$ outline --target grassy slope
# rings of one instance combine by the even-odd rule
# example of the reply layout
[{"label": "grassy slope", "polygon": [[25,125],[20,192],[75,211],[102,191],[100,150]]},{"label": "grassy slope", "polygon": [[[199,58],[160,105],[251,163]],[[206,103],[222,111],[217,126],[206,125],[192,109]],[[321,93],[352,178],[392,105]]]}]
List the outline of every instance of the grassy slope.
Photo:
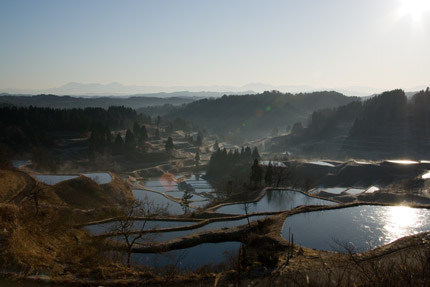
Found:
[{"label": "grassy slope", "polygon": [[26,176],[22,173],[18,172],[14,170],[10,170],[0,169],[0,202],[9,201],[22,191],[24,190],[28,183]]}]

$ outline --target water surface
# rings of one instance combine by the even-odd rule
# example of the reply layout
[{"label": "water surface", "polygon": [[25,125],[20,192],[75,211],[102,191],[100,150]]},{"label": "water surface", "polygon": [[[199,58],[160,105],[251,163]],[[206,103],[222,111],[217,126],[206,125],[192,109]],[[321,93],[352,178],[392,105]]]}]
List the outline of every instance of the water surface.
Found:
[{"label": "water surface", "polygon": [[[61,175],[51,174],[47,175],[41,174],[37,174],[39,175],[34,175],[39,181],[49,185],[54,185],[61,182],[79,177],[81,175]],[[108,183],[112,181],[112,176],[108,173],[87,173],[82,175],[92,179],[95,182],[99,184],[104,184]]]},{"label": "water surface", "polygon": [[333,194],[340,194],[346,190],[348,188],[342,187],[336,187],[332,188],[323,188],[322,191]]},{"label": "water surface", "polygon": [[[151,201],[157,206],[159,206],[165,208],[169,214],[175,215],[184,214],[184,210],[181,204],[169,199],[161,194],[154,192],[143,190],[133,190],[133,194],[136,199],[139,199],[143,201]],[[190,208],[191,212],[194,209]]]},{"label": "water surface", "polygon": [[327,162],[321,161],[311,161],[313,162],[308,162],[308,164],[318,165],[321,166],[334,167],[336,166],[332,164]]},{"label": "water surface", "polygon": [[[133,222],[133,227],[132,229],[136,230],[140,230],[145,223],[144,230],[177,227],[196,224],[198,222],[192,221],[170,221],[162,220],[164,221],[158,220],[147,220],[146,222],[142,220],[137,220]],[[119,222],[115,221],[110,222],[88,225],[83,228],[93,233],[91,234],[97,235],[113,231],[119,226]]]},{"label": "water surface", "polygon": [[430,210],[417,208],[413,208],[402,206],[383,206],[363,205],[351,207],[329,210],[302,213],[293,215],[287,218],[284,224],[282,233],[283,237],[287,239],[289,230],[294,234],[294,242],[307,247],[321,250],[346,252],[342,246],[351,246],[358,252],[368,250],[391,242],[402,237],[430,230]]},{"label": "water surface", "polygon": [[143,265],[148,265],[152,267],[161,268],[173,265],[182,270],[193,270],[201,266],[208,264],[212,264],[229,263],[231,257],[237,256],[241,245],[241,242],[225,242],[221,243],[205,243],[189,248],[169,251],[161,254],[147,253],[149,254],[141,253],[133,253],[131,258],[134,264]]},{"label": "water surface", "polygon": [[63,181],[69,180],[72,179],[76,178],[80,175],[34,175],[39,181],[49,185],[54,185]]},{"label": "water surface", "polygon": [[108,173],[87,173],[83,174],[83,175],[90,178],[94,181],[99,184],[106,184],[111,182],[112,180],[112,178],[110,174]]},{"label": "water surface", "polygon": [[[306,195],[300,192],[292,190],[268,190],[266,194],[262,199],[257,202],[247,204],[248,213],[263,212],[274,212],[293,209],[294,208],[301,205],[332,205],[337,203],[331,201],[319,199],[312,197]],[[214,211],[220,213],[239,214],[245,214],[245,204],[233,204],[222,206]]]},{"label": "water surface", "polygon": [[[150,233],[148,237],[151,241],[159,241],[157,242],[167,241],[172,239],[179,238],[193,234],[205,231],[213,230],[230,228],[242,225],[247,224],[247,218],[243,218],[245,219],[212,222],[201,227],[189,230],[174,231],[158,233]],[[264,216],[250,216],[248,221],[252,222],[261,219],[266,217]]]}]

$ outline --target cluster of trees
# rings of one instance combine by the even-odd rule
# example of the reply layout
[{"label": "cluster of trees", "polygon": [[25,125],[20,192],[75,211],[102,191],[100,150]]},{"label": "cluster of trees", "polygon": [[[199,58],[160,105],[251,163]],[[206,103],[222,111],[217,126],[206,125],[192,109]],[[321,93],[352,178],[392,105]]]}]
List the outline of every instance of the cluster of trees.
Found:
[{"label": "cluster of trees", "polygon": [[345,127],[347,128],[346,133],[353,124],[355,120],[362,110],[363,104],[359,101],[348,103],[347,105],[329,109],[323,109],[315,111],[310,116],[308,125],[305,129],[300,121],[295,123],[290,131],[293,136],[301,141],[308,139],[314,141],[329,138],[335,135],[338,136],[340,133],[345,132]]},{"label": "cluster of trees", "polygon": [[430,146],[430,92],[428,88],[419,92],[409,98],[403,90],[388,91],[362,102],[356,101],[336,108],[314,111],[308,121],[307,128],[298,123],[293,126],[291,133],[286,139],[285,146],[278,146],[279,150],[288,150],[298,154],[313,155],[315,154],[341,158],[346,157],[360,157],[378,160],[386,158],[399,157],[425,157]]},{"label": "cluster of trees", "polygon": [[256,188],[260,186],[260,180],[263,169],[259,164],[260,156],[257,148],[252,149],[249,147],[243,147],[240,151],[238,149],[227,151],[225,148],[221,149],[216,149],[211,156],[210,160],[207,167],[206,176],[220,192],[219,196],[228,196],[235,192],[241,192],[250,188]]},{"label": "cluster of trees", "polygon": [[173,107],[192,102],[196,99],[190,96],[195,96],[194,92],[188,95],[184,92],[179,94],[175,93],[171,93],[168,98],[168,95],[164,94],[160,98],[160,94],[147,94],[144,96],[120,97],[90,97],[60,96],[49,94],[50,95],[44,94],[32,96],[22,95],[8,95],[0,94],[0,105],[4,104],[8,104],[12,106],[20,106],[27,107],[31,106],[36,107],[46,107],[58,109],[66,109],[79,108],[83,109],[89,107],[97,107],[106,109],[113,106],[123,106],[133,108],[143,108],[137,112],[140,113],[154,115],[159,115],[161,110],[156,110],[156,113],[148,113],[153,106],[161,107],[164,105],[172,106]]},{"label": "cluster of trees", "polygon": [[[256,147],[252,151],[250,147],[243,148],[240,151],[236,149],[228,151],[225,149],[217,149],[212,155],[208,164],[206,176],[221,192],[220,196],[224,195],[229,196],[237,191],[239,193],[247,190],[260,188],[262,185],[276,187],[283,186],[297,188],[307,191],[316,183],[310,175],[300,174],[297,168],[297,162],[284,160],[275,160],[273,165],[271,161],[266,165],[260,165],[260,156]],[[246,193],[242,194],[246,197]]]},{"label": "cluster of trees", "polygon": [[[124,139],[119,132],[117,134],[114,141],[111,146],[112,153],[113,155],[132,154],[136,152],[141,152],[141,153],[146,151],[145,147],[145,143],[150,137],[146,128],[144,124],[140,125],[137,121],[133,125],[133,131],[127,128]],[[161,137],[158,128],[154,130],[153,138],[158,139]]]},{"label": "cluster of trees", "polygon": [[144,115],[137,114],[133,109],[122,107],[111,107],[106,110],[101,108],[69,109],[58,109],[31,107],[2,107],[0,110],[0,143],[4,144],[16,152],[27,150],[35,146],[53,147],[56,140],[63,138],[84,136],[90,132],[91,134],[91,144],[95,150],[100,150],[104,148],[105,143],[110,141],[110,130],[127,128],[137,121],[144,123],[150,122],[151,118]]},{"label": "cluster of trees", "polygon": [[259,160],[260,156],[257,148],[252,149],[249,147],[242,147],[241,152],[237,149],[228,151],[224,148],[222,149],[218,149],[212,154],[209,162],[207,168],[206,176],[209,178],[218,178],[223,177],[227,174],[235,174],[239,170],[246,169],[246,167],[250,168],[254,161],[255,160]]},{"label": "cluster of trees", "polygon": [[430,144],[430,92],[428,87],[426,90],[415,94],[409,100],[403,90],[396,90],[385,92],[378,96],[372,98],[363,103],[362,110],[356,119],[344,143],[344,148],[350,156],[363,156],[369,151],[373,152],[381,157],[421,157],[427,155]]},{"label": "cluster of trees", "polygon": [[200,131],[197,135],[196,139],[195,140],[193,136],[186,136],[186,140],[191,144],[197,147],[201,147],[203,143],[203,136],[201,132]]}]

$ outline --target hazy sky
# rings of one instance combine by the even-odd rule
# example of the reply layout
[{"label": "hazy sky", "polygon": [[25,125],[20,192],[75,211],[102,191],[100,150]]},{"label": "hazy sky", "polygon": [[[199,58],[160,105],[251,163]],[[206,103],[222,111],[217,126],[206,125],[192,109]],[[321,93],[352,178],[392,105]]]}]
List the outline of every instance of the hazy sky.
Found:
[{"label": "hazy sky", "polygon": [[238,86],[256,82],[277,85],[307,85],[332,88],[354,86],[368,86],[380,89],[409,88],[419,85],[430,85],[430,0],[300,0],[290,1],[222,0],[204,1],[170,0],[139,1],[83,0],[62,1],[56,0],[0,0],[0,88],[24,88],[41,89],[55,87],[71,82],[92,83],[118,82],[127,85],[184,86],[207,85],[227,85]]}]

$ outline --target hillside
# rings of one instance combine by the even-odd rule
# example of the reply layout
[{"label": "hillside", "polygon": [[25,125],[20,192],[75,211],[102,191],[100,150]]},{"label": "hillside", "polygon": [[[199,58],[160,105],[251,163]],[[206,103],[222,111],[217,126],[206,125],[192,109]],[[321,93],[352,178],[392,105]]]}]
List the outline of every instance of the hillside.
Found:
[{"label": "hillside", "polygon": [[133,199],[130,189],[126,184],[116,177],[113,178],[111,183],[99,185],[89,178],[81,175],[80,177],[58,183],[53,188],[58,196],[62,200],[67,204],[72,207],[86,209],[105,207],[112,207],[116,205],[126,205],[127,201]]},{"label": "hillside", "polygon": [[342,159],[350,157],[371,159],[376,160],[395,158],[414,158],[418,160],[429,157],[427,152],[430,147],[430,91],[428,89],[415,94],[409,100],[403,90],[388,91],[362,102],[354,102],[337,108],[320,110],[313,112],[308,124],[305,128],[299,124],[295,125],[290,135],[276,138],[272,140],[272,147],[274,151],[283,151],[287,150],[293,154],[310,157],[328,157]]},{"label": "hillside", "polygon": [[172,111],[166,116],[173,118],[179,117],[191,121],[195,122],[221,137],[240,144],[244,140],[254,138],[264,135],[270,134],[274,128],[281,132],[285,131],[294,123],[298,121],[306,121],[309,115],[316,110],[326,108],[331,108],[347,104],[358,99],[353,97],[348,97],[336,92],[317,92],[293,95],[288,93],[284,94],[277,91],[272,91],[254,95],[232,96],[225,96],[215,99],[205,99],[193,102],[181,108]]},{"label": "hillside", "polygon": [[355,121],[344,143],[343,148],[348,155],[357,157],[361,157],[371,151],[372,158],[386,158],[395,157],[399,158],[406,157],[419,159],[428,158],[428,151],[430,147],[430,91],[428,90],[417,93],[408,100],[403,90],[395,90],[384,93],[367,101],[363,105],[363,110]]}]

